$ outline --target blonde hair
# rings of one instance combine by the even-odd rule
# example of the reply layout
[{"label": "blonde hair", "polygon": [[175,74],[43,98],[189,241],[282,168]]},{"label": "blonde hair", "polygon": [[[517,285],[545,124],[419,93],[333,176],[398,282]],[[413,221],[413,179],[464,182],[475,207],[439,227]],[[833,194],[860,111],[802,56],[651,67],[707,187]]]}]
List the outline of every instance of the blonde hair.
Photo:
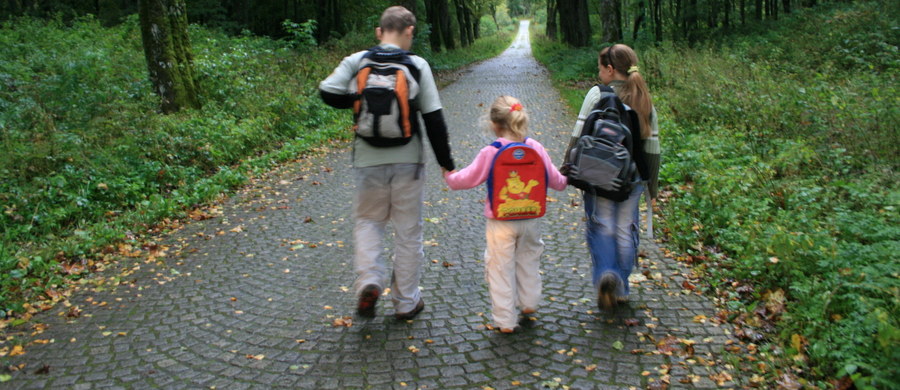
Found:
[{"label": "blonde hair", "polygon": [[513,97],[504,95],[497,98],[490,107],[489,116],[490,121],[498,126],[503,130],[519,138],[524,139],[527,134],[527,129],[528,115],[524,108],[519,100]]},{"label": "blonde hair", "polygon": [[383,32],[401,32],[410,26],[415,26],[416,22],[416,18],[414,14],[403,6],[393,6],[386,9],[381,16],[379,26]]},{"label": "blonde hair", "polygon": [[615,71],[627,77],[623,87],[615,92],[622,101],[637,112],[641,129],[641,139],[649,138],[652,130],[650,127],[652,110],[652,100],[647,86],[637,67],[638,58],[633,49],[626,45],[619,44],[602,49],[599,54],[599,59],[602,66],[612,66]]}]

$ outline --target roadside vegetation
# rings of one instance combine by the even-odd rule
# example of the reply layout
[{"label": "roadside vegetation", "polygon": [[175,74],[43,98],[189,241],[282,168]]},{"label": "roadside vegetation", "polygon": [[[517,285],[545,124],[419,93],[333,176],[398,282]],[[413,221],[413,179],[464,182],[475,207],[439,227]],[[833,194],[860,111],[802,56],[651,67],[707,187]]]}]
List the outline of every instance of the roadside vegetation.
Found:
[{"label": "roadside vegetation", "polygon": [[[679,259],[691,264],[700,289],[715,297],[721,308],[717,320],[732,322],[751,355],[739,364],[770,385],[791,388],[810,386],[821,388],[900,388],[900,261],[900,176],[900,96],[897,89],[900,66],[900,6],[894,1],[870,1],[854,3],[825,4],[690,45],[667,42],[657,46],[633,42],[661,118],[661,139],[663,143],[662,192],[658,210],[663,220],[659,228],[672,248],[681,252]],[[577,112],[587,88],[597,81],[596,55],[600,47],[574,49],[536,36],[534,55],[552,71],[553,77],[573,112]]]}]

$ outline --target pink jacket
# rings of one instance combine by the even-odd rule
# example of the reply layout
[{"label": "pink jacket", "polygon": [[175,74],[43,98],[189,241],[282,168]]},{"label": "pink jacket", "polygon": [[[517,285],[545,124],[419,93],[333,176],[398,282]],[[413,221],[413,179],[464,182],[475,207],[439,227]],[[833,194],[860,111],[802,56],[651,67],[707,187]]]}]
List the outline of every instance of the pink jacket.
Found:
[{"label": "pink jacket", "polygon": [[[462,170],[444,173],[445,179],[449,187],[454,190],[470,189],[484,183],[488,177],[492,162],[499,149],[490,145],[488,145],[482,148],[471,164]],[[543,146],[537,141],[531,138],[527,138],[525,144],[535,149],[542,158],[548,174],[548,187],[558,191],[565,190],[567,183],[567,178],[559,173],[558,169],[553,164]],[[485,208],[484,213],[485,217],[493,219],[494,216],[489,203],[485,201]],[[503,146],[513,142],[502,137],[497,139]]]}]

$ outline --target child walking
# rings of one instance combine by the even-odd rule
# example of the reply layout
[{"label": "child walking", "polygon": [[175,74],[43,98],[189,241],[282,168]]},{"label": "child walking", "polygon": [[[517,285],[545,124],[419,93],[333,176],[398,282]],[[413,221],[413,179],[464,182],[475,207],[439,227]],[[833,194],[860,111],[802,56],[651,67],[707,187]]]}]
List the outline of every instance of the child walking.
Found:
[{"label": "child walking", "polygon": [[[618,202],[586,192],[583,195],[586,220],[586,238],[592,261],[593,271],[593,281],[597,294],[599,308],[608,310],[613,309],[620,303],[627,302],[630,291],[628,278],[637,260],[639,240],[638,218],[639,214],[638,202],[646,184],[649,188],[649,196],[655,199],[658,179],[660,149],[659,145],[657,115],[652,103],[650,93],[637,65],[638,58],[634,50],[622,43],[600,50],[598,57],[598,75],[602,83],[610,87],[623,103],[632,108],[638,114],[638,123],[629,123],[635,140],[639,137],[642,142],[635,142],[630,153],[635,163],[642,182],[634,187],[627,199]],[[585,120],[602,96],[601,88],[594,86],[587,93],[573,131],[573,138],[580,134]]]},{"label": "child walking", "polygon": [[[492,103],[488,116],[491,130],[498,139],[481,150],[470,165],[459,171],[445,172],[445,180],[452,190],[470,189],[488,181],[488,200],[485,204],[486,230],[485,271],[491,299],[494,326],[504,333],[513,333],[518,323],[517,306],[525,316],[534,313],[541,299],[541,277],[539,273],[539,260],[544,248],[538,216],[543,215],[544,197],[547,187],[560,191],[566,188],[567,178],[559,173],[541,144],[536,140],[526,137],[528,116],[522,105],[515,97],[501,96]],[[527,169],[503,170],[500,166],[498,152],[503,156],[510,147],[518,147],[510,153],[511,159],[527,159],[533,152],[537,162],[545,172],[526,173]]]}]

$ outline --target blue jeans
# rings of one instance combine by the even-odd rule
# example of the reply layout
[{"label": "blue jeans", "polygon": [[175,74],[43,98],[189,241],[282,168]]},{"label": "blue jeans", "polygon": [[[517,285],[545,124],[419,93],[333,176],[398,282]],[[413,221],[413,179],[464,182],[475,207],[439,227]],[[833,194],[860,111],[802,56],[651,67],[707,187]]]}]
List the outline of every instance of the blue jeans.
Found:
[{"label": "blue jeans", "polygon": [[636,185],[627,199],[621,202],[617,202],[585,192],[583,196],[585,211],[587,219],[586,228],[586,238],[592,261],[593,271],[592,275],[595,288],[599,288],[599,283],[602,275],[611,272],[615,275],[619,281],[617,296],[624,297],[629,295],[628,277],[631,273],[637,258],[637,250],[639,242],[639,215],[638,204],[644,186],[642,181]]}]

